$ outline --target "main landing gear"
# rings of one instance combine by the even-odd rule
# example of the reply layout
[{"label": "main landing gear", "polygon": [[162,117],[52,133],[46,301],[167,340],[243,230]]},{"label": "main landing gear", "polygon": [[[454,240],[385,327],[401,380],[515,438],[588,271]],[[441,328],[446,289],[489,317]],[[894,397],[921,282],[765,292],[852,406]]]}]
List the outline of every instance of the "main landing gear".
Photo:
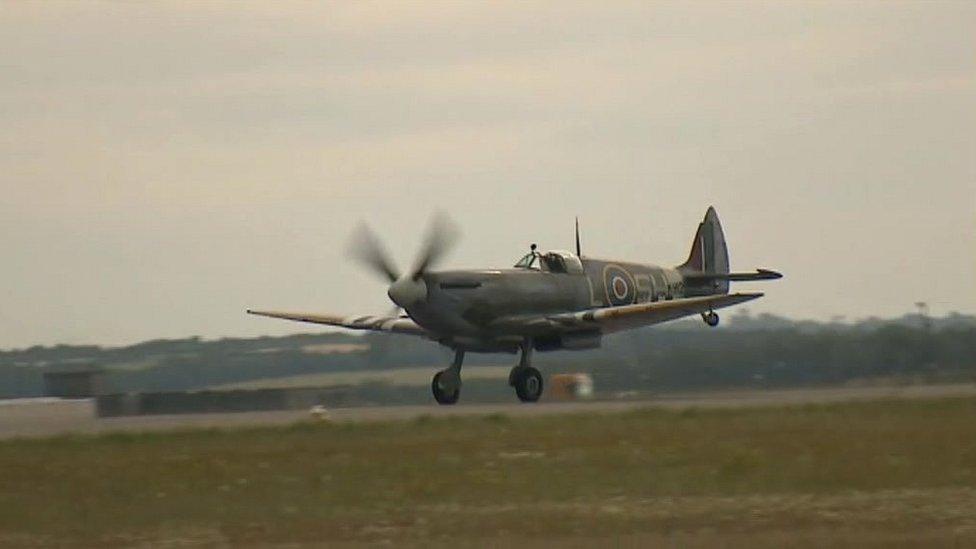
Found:
[{"label": "main landing gear", "polygon": [[[523,402],[537,402],[543,393],[543,378],[540,372],[530,364],[533,349],[531,339],[521,344],[521,356],[518,364],[509,373],[509,385],[514,387],[517,397]],[[451,405],[457,403],[460,395],[461,383],[460,373],[464,355],[464,350],[456,350],[452,366],[438,372],[433,378],[431,385],[432,392],[435,399],[440,405]]]},{"label": "main landing gear", "polygon": [[719,315],[713,311],[709,311],[701,314],[703,320],[708,326],[713,327],[719,326],[720,319]]},{"label": "main landing gear", "polygon": [[433,378],[431,387],[434,398],[440,405],[448,405],[455,404],[459,398],[461,386],[461,381],[460,372],[464,356],[464,351],[460,350],[456,350],[454,359],[451,366],[438,372]]},{"label": "main landing gear", "polygon": [[525,402],[537,402],[543,393],[543,379],[541,373],[535,368],[530,365],[532,350],[532,344],[530,340],[526,340],[521,347],[521,355],[519,364],[512,368],[509,377],[509,385],[515,388],[516,394],[520,401]]}]

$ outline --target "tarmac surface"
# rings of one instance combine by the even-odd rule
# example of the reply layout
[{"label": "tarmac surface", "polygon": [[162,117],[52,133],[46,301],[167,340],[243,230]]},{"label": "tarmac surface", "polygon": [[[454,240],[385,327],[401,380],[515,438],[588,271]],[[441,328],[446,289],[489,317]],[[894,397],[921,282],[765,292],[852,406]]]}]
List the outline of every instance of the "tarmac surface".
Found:
[{"label": "tarmac surface", "polygon": [[[454,406],[423,405],[335,408],[325,411],[330,421],[343,422],[411,420],[422,416],[441,417],[460,415],[502,414],[513,417],[547,414],[580,413],[607,413],[650,407],[669,409],[757,407],[824,403],[891,398],[931,398],[957,396],[976,396],[976,384],[944,384],[903,386],[815,388],[776,390],[720,391],[661,395],[643,399],[577,401],[565,402],[470,404],[460,403]],[[93,400],[66,400],[49,398],[0,400],[0,439],[19,437],[44,437],[65,434],[86,434],[125,431],[131,432],[199,428],[237,427],[263,425],[283,425],[313,418],[308,410],[206,414],[192,414],[96,418]]]}]

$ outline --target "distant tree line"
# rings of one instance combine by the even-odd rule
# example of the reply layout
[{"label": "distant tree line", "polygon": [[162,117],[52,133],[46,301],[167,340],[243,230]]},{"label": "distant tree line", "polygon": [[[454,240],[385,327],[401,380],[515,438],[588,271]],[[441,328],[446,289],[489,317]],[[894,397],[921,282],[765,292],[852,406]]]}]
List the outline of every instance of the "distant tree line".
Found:
[{"label": "distant tree line", "polygon": [[[544,372],[588,372],[593,376],[598,391],[663,391],[741,387],[785,387],[879,381],[923,382],[976,380],[976,318],[956,314],[935,320],[910,316],[885,322],[875,319],[855,324],[796,322],[768,315],[752,317],[739,312],[727,328],[707,329],[697,319],[607,336],[602,348],[593,351],[540,353],[535,360]],[[197,338],[152,341],[121,348],[58,345],[0,352],[0,398],[43,396],[42,374],[46,371],[96,367],[106,370],[108,389],[116,392],[175,391],[200,389],[227,383],[312,373],[424,366],[439,368],[448,363],[450,352],[434,343],[417,338],[387,334],[324,333],[247,339],[204,340]],[[515,363],[514,355],[470,355],[467,365]],[[329,344],[355,344],[356,348],[327,353]]]},{"label": "distant tree line", "polygon": [[583,361],[565,354],[566,364],[554,364],[550,369],[586,371],[592,374],[596,386],[602,390],[686,390],[708,388],[832,385],[854,382],[884,381],[909,383],[924,382],[976,381],[976,327],[931,329],[891,324],[868,330],[839,330],[802,331],[794,328],[748,331],[717,330],[709,334],[692,331],[650,331],[624,335],[620,343],[625,352],[614,352],[611,342],[599,355]]}]

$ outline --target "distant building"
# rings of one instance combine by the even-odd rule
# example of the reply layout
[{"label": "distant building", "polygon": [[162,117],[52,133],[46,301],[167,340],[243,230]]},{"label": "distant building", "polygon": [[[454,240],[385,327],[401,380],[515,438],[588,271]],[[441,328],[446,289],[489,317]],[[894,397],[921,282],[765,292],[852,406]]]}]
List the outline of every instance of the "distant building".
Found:
[{"label": "distant building", "polygon": [[46,396],[66,398],[88,398],[98,396],[104,392],[104,370],[91,366],[77,366],[69,368],[62,368],[44,372],[43,377]]}]

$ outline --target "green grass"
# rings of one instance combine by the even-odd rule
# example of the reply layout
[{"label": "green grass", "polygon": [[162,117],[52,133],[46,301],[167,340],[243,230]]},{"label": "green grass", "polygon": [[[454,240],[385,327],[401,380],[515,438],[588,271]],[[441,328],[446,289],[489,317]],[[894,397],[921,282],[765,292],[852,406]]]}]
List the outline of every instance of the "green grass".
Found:
[{"label": "green grass", "polygon": [[906,536],[948,535],[940,541],[972,540],[976,521],[976,398],[917,401],[888,401],[781,408],[667,411],[649,409],[623,413],[512,418],[497,414],[481,417],[422,418],[408,423],[344,424],[298,424],[287,427],[68,437],[0,441],[0,544],[125,544],[176,541],[212,544],[352,542],[389,540],[418,544],[464,539],[503,543],[507,540],[614,539],[642,544],[691,534],[682,545],[694,545],[696,535],[750,535],[776,540],[775,532],[800,532],[836,544],[838,532],[902,533]]}]

